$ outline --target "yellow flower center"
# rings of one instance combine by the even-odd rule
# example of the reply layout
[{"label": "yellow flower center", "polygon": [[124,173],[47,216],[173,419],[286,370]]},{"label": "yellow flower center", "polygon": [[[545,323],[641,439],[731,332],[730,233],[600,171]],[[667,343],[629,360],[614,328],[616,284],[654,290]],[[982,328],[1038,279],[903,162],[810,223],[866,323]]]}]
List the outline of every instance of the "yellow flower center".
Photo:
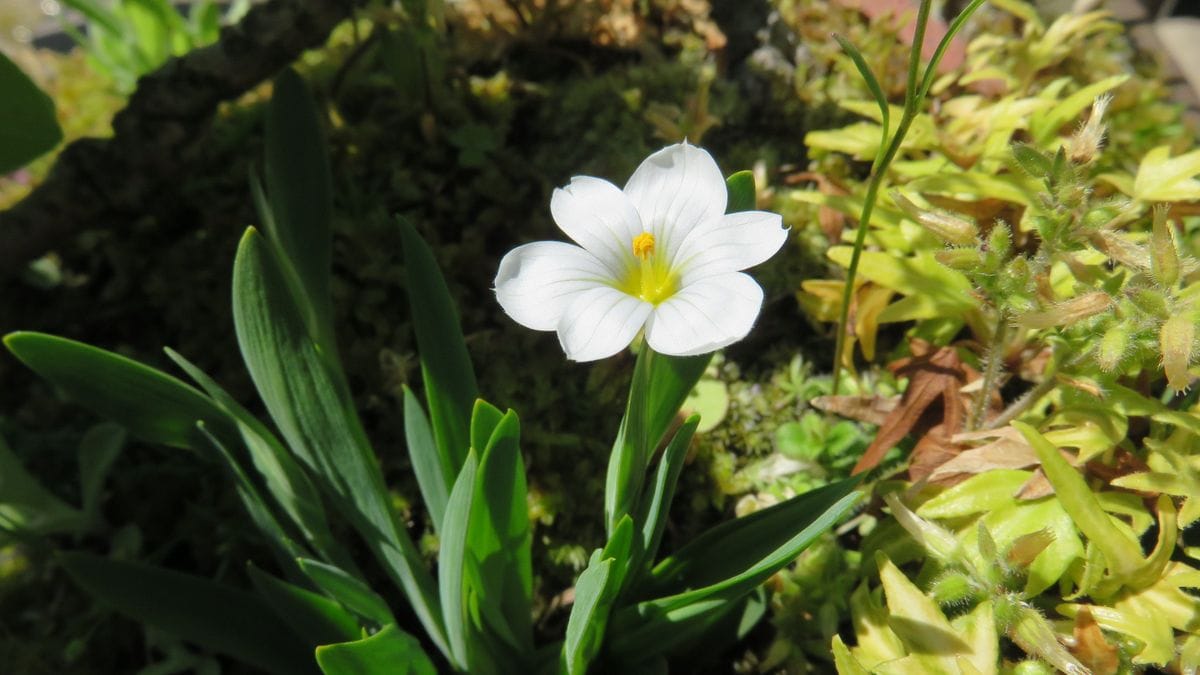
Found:
[{"label": "yellow flower center", "polygon": [[632,252],[639,261],[638,265],[632,268],[618,288],[624,292],[656,305],[673,295],[677,288],[677,280],[668,268],[666,260],[655,255],[655,239],[652,233],[642,232],[632,239]]}]

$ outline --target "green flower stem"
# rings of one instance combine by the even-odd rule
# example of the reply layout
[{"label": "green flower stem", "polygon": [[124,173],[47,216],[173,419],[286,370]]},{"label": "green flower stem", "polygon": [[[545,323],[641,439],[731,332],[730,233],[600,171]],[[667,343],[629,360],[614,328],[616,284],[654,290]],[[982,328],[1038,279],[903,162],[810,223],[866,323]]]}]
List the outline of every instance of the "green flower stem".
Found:
[{"label": "green flower stem", "polygon": [[605,502],[606,526],[610,537],[623,516],[635,517],[637,504],[644,481],[645,468],[650,452],[646,446],[650,443],[648,424],[648,407],[650,403],[650,376],[655,354],[648,344],[643,343],[636,361],[625,415],[623,419],[611,454],[606,481]]},{"label": "green flower stem", "polygon": [[[966,427],[967,431],[973,431],[978,429],[982,421],[987,408],[987,402],[996,384],[1003,359],[1008,329],[1008,313],[1003,309],[999,309],[993,337],[987,353],[982,387],[972,409]],[[1049,377],[1048,381],[1053,381],[1053,377]]]}]

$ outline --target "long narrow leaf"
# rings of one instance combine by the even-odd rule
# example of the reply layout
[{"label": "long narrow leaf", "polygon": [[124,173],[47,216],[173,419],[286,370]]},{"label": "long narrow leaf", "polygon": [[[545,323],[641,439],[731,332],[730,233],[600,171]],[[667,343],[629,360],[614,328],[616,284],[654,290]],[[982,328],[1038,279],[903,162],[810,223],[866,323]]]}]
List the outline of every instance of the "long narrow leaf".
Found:
[{"label": "long narrow leaf", "polygon": [[475,482],[470,529],[468,533],[468,548],[478,575],[477,602],[492,632],[506,641],[519,653],[532,653],[532,595],[531,530],[528,514],[525,470],[519,447],[520,424],[516,414],[510,410],[495,425],[480,462]]},{"label": "long narrow leaf", "polygon": [[368,622],[378,626],[385,626],[396,621],[385,601],[361,581],[340,568],[314,560],[300,558],[296,562],[305,575],[318,587],[343,607]]},{"label": "long narrow leaf", "polygon": [[261,598],[262,597],[284,623],[315,646],[349,640],[357,640],[362,634],[357,620],[336,603],[320,595],[277,578],[251,565],[247,570],[251,581]]},{"label": "long narrow leaf", "polygon": [[645,501],[637,522],[642,523],[643,560],[650,564],[654,560],[666,525],[668,513],[692,438],[701,418],[697,415],[692,415],[687,419],[674,436],[662,456],[656,474],[653,490]]},{"label": "long narrow leaf", "polygon": [[268,243],[251,227],[243,238],[235,261],[233,311],[238,342],[257,391],[289,446],[335,499],[335,503],[352,521],[394,580],[399,583],[431,638],[443,649],[446,645],[434,583],[409,535],[395,520],[379,468],[344,385],[328,362],[306,327]]},{"label": "long narrow leaf", "polygon": [[[268,106],[265,128],[265,181],[274,227],[267,231],[294,266],[313,316],[317,334],[330,339],[332,334],[331,307],[332,194],[331,178],[318,108],[305,83],[295,71],[287,68],[276,77],[271,100]],[[333,349],[332,344],[322,344],[326,349]]]},{"label": "long narrow leaf", "polygon": [[407,291],[425,386],[425,394],[435,438],[446,465],[456,472],[465,460],[469,445],[469,424],[478,389],[454,304],[431,250],[408,221],[398,219],[403,241]]},{"label": "long narrow leaf", "polygon": [[468,587],[466,578],[467,574],[468,537],[477,463],[474,452],[469,452],[449,497],[444,521],[442,525],[438,575],[440,600],[444,615],[451,659],[459,669],[468,670],[468,644],[472,631],[466,611]]},{"label": "long narrow leaf", "polygon": [[196,450],[206,447],[204,439],[197,434],[195,423],[200,419],[224,439],[237,439],[236,427],[224,412],[200,392],[174,377],[117,354],[67,339],[34,332],[15,332],[4,337],[5,346],[25,365],[62,390],[75,401],[96,413],[120,424],[142,439],[171,446]]},{"label": "long narrow leaf", "polygon": [[442,463],[443,457],[438,451],[428,419],[419,401],[408,387],[403,386],[404,423],[406,443],[410,459],[424,503],[436,530],[440,531],[445,512],[451,482],[449,476],[453,475],[454,470]]},{"label": "long narrow leaf", "polygon": [[83,553],[72,553],[61,556],[62,565],[72,579],[94,597],[124,614],[195,643],[269,672],[281,675],[297,675],[317,672],[311,645],[283,624],[268,606],[251,594],[205,579],[143,564],[112,560]]},{"label": "long narrow leaf", "polygon": [[666,651],[712,626],[714,621],[760,584],[795,559],[797,555],[841,518],[858,500],[859,494],[852,492],[858,480],[850,479],[794,498],[753,515],[768,514],[749,523],[743,522],[752,516],[718,526],[660,566],[672,575],[671,580],[689,590],[643,602],[617,613],[610,628],[609,648],[616,658],[646,658]]},{"label": "long narrow leaf", "polygon": [[213,401],[235,420],[250,458],[274,500],[313,548],[338,565],[353,565],[350,556],[333,538],[319,493],[307,475],[288,451],[270,430],[234,399],[218,383],[180,354],[168,348],[164,351],[182,369],[211,397]]}]

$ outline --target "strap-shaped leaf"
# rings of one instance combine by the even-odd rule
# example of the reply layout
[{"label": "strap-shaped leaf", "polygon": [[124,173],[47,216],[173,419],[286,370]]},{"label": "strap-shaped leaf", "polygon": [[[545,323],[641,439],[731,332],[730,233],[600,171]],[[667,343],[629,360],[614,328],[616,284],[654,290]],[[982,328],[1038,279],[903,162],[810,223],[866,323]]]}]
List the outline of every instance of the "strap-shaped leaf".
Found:
[{"label": "strap-shaped leaf", "polygon": [[418,640],[391,624],[372,636],[357,641],[326,645],[316,649],[316,659],[324,675],[373,675],[377,673],[386,673],[390,675],[436,675],[437,671],[432,662],[422,649]]},{"label": "strap-shaped leaf", "polygon": [[402,588],[432,640],[442,648],[446,646],[441,617],[432,580],[407,532],[396,523],[379,468],[340,374],[335,372],[307,328],[268,243],[251,227],[241,241],[235,261],[233,311],[240,349],[260,396],[291,450],[304,462],[317,480],[335,497],[335,504],[349,517],[390,575]]},{"label": "strap-shaped leaf", "polygon": [[692,415],[686,420],[673,437],[663,454],[656,472],[654,487],[644,501],[637,521],[642,524],[642,560],[648,563],[652,563],[657,552],[666,524],[668,513],[692,438],[700,420],[699,415]]},{"label": "strap-shaped leaf", "polygon": [[441,546],[438,570],[439,594],[444,615],[451,660],[461,670],[468,670],[468,643],[472,635],[472,627],[466,610],[468,589],[467,575],[468,538],[477,464],[476,454],[470,451],[450,494],[441,531]]},{"label": "strap-shaped leaf", "polygon": [[101,416],[117,422],[142,439],[175,447],[198,450],[206,447],[204,439],[197,433],[195,423],[201,419],[216,434],[225,440],[238,439],[236,427],[223,411],[199,391],[170,375],[117,354],[68,339],[35,332],[14,332],[3,338],[7,348],[28,367],[62,390],[73,400]]},{"label": "strap-shaped leaf", "polygon": [[722,523],[708,530],[676,552],[665,558],[653,569],[650,578],[654,593],[675,593],[716,584],[786,553],[787,544],[802,534],[818,534],[831,524],[859,498],[854,490],[860,479],[851,478],[810,491],[741,518]]},{"label": "strap-shaped leaf", "polygon": [[435,530],[440,531],[451,485],[450,477],[458,470],[443,464],[444,457],[438,450],[429,421],[418,399],[406,385],[403,389],[404,423],[406,443],[410,459],[424,503],[428,511]]},{"label": "strap-shaped leaf", "polygon": [[259,569],[252,565],[248,565],[248,575],[256,590],[284,623],[314,646],[349,640],[355,640],[362,636],[358,621],[338,604],[321,595],[282,580]]},{"label": "strap-shaped leaf", "polygon": [[286,69],[276,77],[271,100],[267,108],[265,130],[265,181],[272,219],[267,231],[294,267],[306,300],[317,335],[328,336],[332,335],[331,310],[332,191],[330,173],[319,111],[311,94],[301,77],[292,69]]},{"label": "strap-shaped leaf", "polygon": [[399,217],[398,222],[402,235],[408,298],[424,380],[426,401],[436,441],[445,463],[456,472],[465,460],[469,444],[469,428],[472,411],[478,392],[474,371],[466,348],[461,326],[452,298],[430,248],[405,219]]},{"label": "strap-shaped leaf", "polygon": [[594,551],[587,567],[576,582],[575,600],[568,622],[565,639],[563,643],[560,666],[570,675],[583,675],[599,653],[603,645],[611,608],[621,590],[628,567],[635,534],[633,520],[625,515],[618,524],[605,548]]},{"label": "strap-shaped leaf", "polygon": [[713,614],[727,612],[731,605],[786,565],[847,512],[860,496],[853,491],[859,480],[853,478],[800,495],[751,515],[713,528],[658,565],[651,574],[648,586],[674,594],[639,603],[614,615],[609,647],[613,654],[643,657],[662,653],[711,625]]},{"label": "strap-shaped leaf", "polygon": [[27,471],[2,437],[0,437],[0,517],[0,532],[11,532],[28,534],[47,535],[63,532],[77,533],[86,526],[87,520],[86,514],[74,508],[60,499],[48,490]]},{"label": "strap-shaped leaf", "polygon": [[57,121],[53,100],[30,80],[13,61],[0,52],[0,100],[5,102],[0,108],[0,176],[20,168],[56,146],[62,139],[62,132]]},{"label": "strap-shaped leaf", "polygon": [[[520,425],[516,413],[510,410],[495,423],[478,468],[467,547],[477,576],[475,592],[480,609],[492,632],[507,642],[520,653],[532,652],[532,593],[531,530],[528,514],[526,476],[519,445]],[[476,405],[476,418],[497,410],[488,404]]]},{"label": "strap-shaped leaf", "polygon": [[250,594],[210,580],[142,564],[114,560],[82,553],[68,553],[61,557],[62,566],[76,583],[103,603],[132,618],[271,673],[290,675],[318,672],[312,656],[312,646],[283,623],[263,601]]},{"label": "strap-shaped leaf", "polygon": [[610,531],[623,516],[632,513],[639,501],[643,475],[648,460],[662,440],[675,416],[711,360],[711,354],[688,357],[676,357],[656,353],[644,346],[635,366],[629,399],[610,458],[606,488],[606,516]]},{"label": "strap-shaped leaf", "polygon": [[[322,555],[340,565],[352,565],[352,558],[333,538],[319,493],[305,472],[273,433],[230,395],[214,380],[184,357],[170,348],[165,348],[167,355],[197,383],[217,405],[235,420],[250,458],[274,500],[312,547]],[[236,461],[229,454],[229,462]]]},{"label": "strap-shaped leaf", "polygon": [[385,601],[360,580],[338,567],[310,559],[300,558],[296,562],[305,575],[318,587],[346,609],[375,626],[384,626],[394,623],[395,619]]}]

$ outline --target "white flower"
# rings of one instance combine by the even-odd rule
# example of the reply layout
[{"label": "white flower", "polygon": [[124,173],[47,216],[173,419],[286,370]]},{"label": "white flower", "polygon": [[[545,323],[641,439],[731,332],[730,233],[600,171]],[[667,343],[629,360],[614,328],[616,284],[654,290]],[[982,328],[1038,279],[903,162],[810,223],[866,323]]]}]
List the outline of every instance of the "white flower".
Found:
[{"label": "white flower", "polygon": [[550,210],[557,225],[579,246],[560,242],[535,242],[515,248],[502,259],[495,282],[496,297],[507,314],[520,324],[535,330],[556,331],[568,359],[590,361],[608,357],[627,347],[643,327],[649,347],[660,353],[678,356],[704,354],[738,341],[749,332],[760,310],[764,294],[756,281],[739,271],[769,259],[787,239],[780,215],[756,210],[725,215],[728,189],[718,167],[707,151],[684,143],[663,148],[643,161],[622,190],[606,180],[576,176],[567,187],[554,190]]}]

